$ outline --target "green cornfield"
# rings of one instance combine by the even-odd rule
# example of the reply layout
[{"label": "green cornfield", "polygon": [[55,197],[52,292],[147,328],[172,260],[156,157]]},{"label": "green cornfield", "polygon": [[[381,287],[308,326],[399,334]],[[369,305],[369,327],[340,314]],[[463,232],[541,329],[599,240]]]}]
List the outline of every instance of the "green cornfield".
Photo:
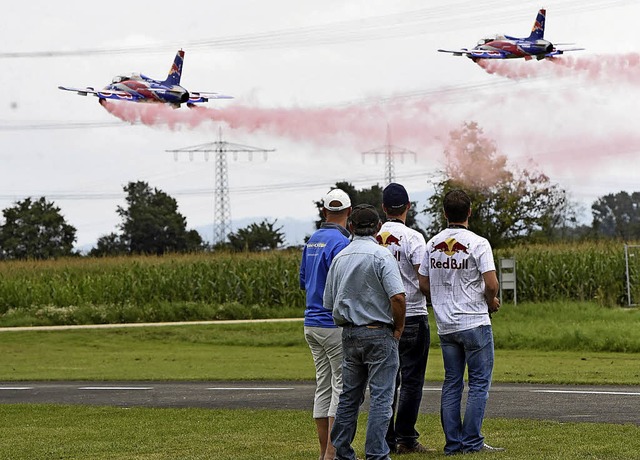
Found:
[{"label": "green cornfield", "polygon": [[9,325],[34,324],[65,324],[223,319],[258,318],[301,316],[304,310],[304,293],[299,287],[298,275],[300,256],[299,251],[276,251],[262,254],[206,254],[101,258],[74,258],[55,261],[0,262],[0,324]]},{"label": "green cornfield", "polygon": [[[304,292],[299,288],[298,273],[301,253],[295,249],[256,254],[226,253],[105,258],[74,258],[52,261],[0,261],[0,325],[8,326],[38,324],[72,324],[220,319],[300,317],[304,310]],[[525,246],[496,252],[496,262],[503,257],[515,257],[517,265],[517,295],[519,301],[546,302],[556,300],[594,301],[604,306],[627,305],[624,251],[623,243],[591,243]],[[640,292],[640,270],[632,265],[633,297],[637,302]]]},{"label": "green cornfield", "polygon": [[[499,250],[494,253],[497,266],[500,258],[511,257],[516,258],[517,300],[535,302],[546,302],[556,300],[594,301],[604,306],[628,305],[624,246],[622,242],[603,241],[597,242],[525,246],[509,249]],[[640,251],[631,252],[630,265],[631,297],[635,304],[640,300]]]}]

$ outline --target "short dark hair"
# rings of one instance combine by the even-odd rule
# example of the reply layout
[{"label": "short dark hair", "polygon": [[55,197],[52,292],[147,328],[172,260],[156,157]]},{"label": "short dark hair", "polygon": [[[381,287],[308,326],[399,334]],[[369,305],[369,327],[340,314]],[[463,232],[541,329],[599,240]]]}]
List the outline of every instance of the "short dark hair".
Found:
[{"label": "short dark hair", "polygon": [[385,212],[387,216],[391,216],[393,217],[400,216],[404,213],[408,206],[408,203],[396,208],[392,207],[386,207],[385,205]]},{"label": "short dark hair", "polygon": [[350,222],[352,226],[353,233],[358,236],[372,236],[376,234],[378,230],[378,225],[380,222],[380,218],[378,213],[374,206],[367,204],[361,204],[354,207],[350,217]]},{"label": "short dark hair", "polygon": [[446,218],[450,222],[458,223],[466,221],[469,215],[469,212],[471,208],[471,199],[465,191],[458,189],[447,192],[443,199],[443,206]]}]

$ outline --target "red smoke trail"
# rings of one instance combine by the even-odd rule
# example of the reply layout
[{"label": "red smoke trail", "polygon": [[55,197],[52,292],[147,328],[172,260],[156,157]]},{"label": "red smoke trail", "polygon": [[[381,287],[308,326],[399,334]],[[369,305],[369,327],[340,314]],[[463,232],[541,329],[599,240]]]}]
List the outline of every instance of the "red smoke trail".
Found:
[{"label": "red smoke trail", "polygon": [[[392,143],[416,150],[429,160],[429,167],[438,168],[442,166],[440,154],[448,143],[450,132],[460,128],[463,121],[478,121],[488,135],[497,142],[499,153],[508,152],[510,158],[519,159],[529,155],[543,170],[597,181],[599,171],[621,171],[619,178],[629,174],[628,164],[637,157],[640,150],[640,135],[635,134],[634,118],[624,110],[637,111],[629,97],[600,107],[598,116],[581,118],[576,114],[592,110],[592,97],[570,87],[560,93],[561,98],[540,98],[538,93],[527,88],[517,88],[517,97],[511,92],[497,92],[487,97],[473,98],[465,109],[447,106],[448,98],[443,95],[431,94],[413,99],[391,98],[391,102],[365,103],[323,108],[290,107],[272,108],[259,107],[236,101],[222,108],[197,107],[193,109],[174,109],[164,104],[150,104],[106,102],[103,106],[115,116],[128,122],[179,130],[199,128],[213,130],[220,122],[238,131],[270,134],[298,142],[335,147],[337,153],[357,149],[363,151],[383,144],[388,123],[392,136]],[[591,80],[638,81],[639,54],[631,54],[598,61],[593,58],[559,59],[549,62],[508,62],[486,61],[482,65],[496,72],[500,70],[511,75],[514,69],[525,68],[521,78],[528,78],[534,71],[546,76],[561,72],[584,75]],[[481,174],[482,168],[470,168]],[[527,113],[526,117],[509,115]],[[571,98],[571,111],[566,107]]]},{"label": "red smoke trail", "polygon": [[592,82],[627,83],[640,84],[640,53],[628,53],[617,55],[596,55],[583,57],[567,56],[546,59],[541,62],[534,60],[527,61],[521,60],[478,60],[477,64],[490,74],[496,74],[508,78],[516,80],[541,77],[554,77],[581,76]]},{"label": "red smoke trail", "polygon": [[103,105],[114,116],[133,124],[140,123],[151,126],[166,126],[174,130],[195,128],[216,122],[223,122],[231,128],[251,132],[264,132],[297,141],[311,142],[317,145],[330,145],[349,141],[361,148],[371,148],[372,143],[383,142],[387,124],[391,125],[395,142],[409,142],[430,145],[447,137],[451,124],[443,122],[438,114],[423,100],[409,100],[398,103],[355,105],[326,108],[264,108],[238,104],[229,105],[223,109],[196,107],[189,110],[172,108],[163,104],[118,103],[106,101]]}]

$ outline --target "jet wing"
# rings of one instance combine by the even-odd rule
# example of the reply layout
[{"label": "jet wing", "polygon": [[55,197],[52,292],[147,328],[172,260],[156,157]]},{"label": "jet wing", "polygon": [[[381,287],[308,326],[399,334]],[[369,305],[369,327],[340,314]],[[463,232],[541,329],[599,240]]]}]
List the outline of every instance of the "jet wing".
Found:
[{"label": "jet wing", "polygon": [[103,99],[129,100],[129,101],[138,99],[140,98],[135,96],[130,93],[123,91],[115,91],[105,90],[97,91],[93,88],[89,87],[81,88],[77,88],[61,86],[57,87],[62,90],[75,92],[79,95],[86,96],[90,94]]},{"label": "jet wing", "polygon": [[564,54],[564,52],[576,51],[580,51],[586,49],[584,48],[554,48],[550,53],[546,53],[544,57],[552,57]]},{"label": "jet wing", "polygon": [[450,50],[438,49],[439,52],[449,53],[455,56],[465,56],[469,58],[474,60],[479,59],[505,59],[508,54],[500,51],[486,50],[479,50],[475,49],[469,50],[468,49]]},{"label": "jet wing", "polygon": [[189,103],[199,103],[206,102],[210,99],[232,99],[234,96],[230,96],[212,92],[190,92],[190,96]]},{"label": "jet wing", "polygon": [[468,55],[469,53],[468,49],[452,50],[439,49],[436,51],[440,52],[453,54],[455,56],[459,56]]}]

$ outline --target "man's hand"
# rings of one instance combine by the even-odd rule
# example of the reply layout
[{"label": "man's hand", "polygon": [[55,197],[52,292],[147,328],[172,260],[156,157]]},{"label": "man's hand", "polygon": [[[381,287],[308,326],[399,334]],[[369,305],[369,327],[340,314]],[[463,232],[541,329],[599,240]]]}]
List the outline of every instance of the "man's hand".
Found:
[{"label": "man's hand", "polygon": [[498,297],[494,297],[492,301],[488,303],[488,309],[489,313],[495,313],[499,310],[500,306],[500,301]]},{"label": "man's hand", "polygon": [[393,335],[395,339],[399,341],[401,337],[403,330],[399,329],[394,329]]}]

